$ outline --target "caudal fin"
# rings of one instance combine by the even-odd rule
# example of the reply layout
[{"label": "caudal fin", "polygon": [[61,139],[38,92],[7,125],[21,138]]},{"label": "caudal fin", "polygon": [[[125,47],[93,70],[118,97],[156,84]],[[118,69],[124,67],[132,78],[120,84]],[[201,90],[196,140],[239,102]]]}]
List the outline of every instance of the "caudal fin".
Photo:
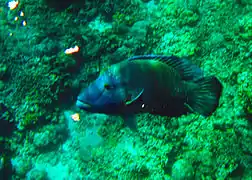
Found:
[{"label": "caudal fin", "polygon": [[204,116],[208,116],[212,114],[216,109],[217,108],[219,103],[219,99],[221,95],[222,89],[223,88],[222,85],[219,80],[215,77],[211,76],[212,77],[205,77],[198,80],[195,83],[198,85],[197,88],[193,89],[193,91],[188,98],[188,104],[193,111],[198,113]]}]

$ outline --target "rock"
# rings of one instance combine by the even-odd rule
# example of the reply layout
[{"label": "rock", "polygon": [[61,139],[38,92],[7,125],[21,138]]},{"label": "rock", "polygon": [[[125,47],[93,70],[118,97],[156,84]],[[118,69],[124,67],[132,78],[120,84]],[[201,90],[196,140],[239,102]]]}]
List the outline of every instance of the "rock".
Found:
[{"label": "rock", "polygon": [[175,180],[190,180],[194,179],[194,170],[191,163],[186,160],[182,159],[177,160],[173,165],[172,168],[172,179]]}]

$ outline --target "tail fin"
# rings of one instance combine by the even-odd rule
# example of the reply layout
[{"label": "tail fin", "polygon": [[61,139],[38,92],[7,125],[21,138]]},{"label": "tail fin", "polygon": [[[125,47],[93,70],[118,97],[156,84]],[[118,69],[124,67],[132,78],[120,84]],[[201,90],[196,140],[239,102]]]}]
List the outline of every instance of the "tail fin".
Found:
[{"label": "tail fin", "polygon": [[212,77],[205,77],[200,79],[195,82],[197,84],[197,88],[195,88],[188,98],[188,104],[192,110],[204,116],[208,116],[212,114],[216,109],[219,103],[219,99],[221,95],[222,89],[223,88],[222,85],[219,80],[215,77],[211,76]]}]

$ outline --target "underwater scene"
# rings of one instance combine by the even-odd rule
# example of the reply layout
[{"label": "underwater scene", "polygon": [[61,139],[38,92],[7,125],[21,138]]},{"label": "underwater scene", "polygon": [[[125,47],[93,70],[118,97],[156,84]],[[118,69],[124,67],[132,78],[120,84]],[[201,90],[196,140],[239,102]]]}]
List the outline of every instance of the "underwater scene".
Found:
[{"label": "underwater scene", "polygon": [[252,180],[252,0],[0,0],[0,180]]}]

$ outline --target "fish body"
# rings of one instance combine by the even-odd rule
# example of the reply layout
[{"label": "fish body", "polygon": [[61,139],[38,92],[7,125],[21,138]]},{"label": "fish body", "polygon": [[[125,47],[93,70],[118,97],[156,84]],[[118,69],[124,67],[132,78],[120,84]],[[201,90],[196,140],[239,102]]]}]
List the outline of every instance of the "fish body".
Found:
[{"label": "fish body", "polygon": [[79,94],[76,105],[80,108],[90,112],[110,114],[121,115],[125,117],[131,117],[135,114],[143,112],[147,112],[160,115],[173,117],[182,115],[190,112],[197,113],[207,116],[211,115],[215,110],[217,108],[222,89],[222,85],[216,77],[204,77],[201,69],[187,60],[172,56],[148,55],[144,55],[142,56],[135,56],[111,66],[101,72],[98,78]]}]

